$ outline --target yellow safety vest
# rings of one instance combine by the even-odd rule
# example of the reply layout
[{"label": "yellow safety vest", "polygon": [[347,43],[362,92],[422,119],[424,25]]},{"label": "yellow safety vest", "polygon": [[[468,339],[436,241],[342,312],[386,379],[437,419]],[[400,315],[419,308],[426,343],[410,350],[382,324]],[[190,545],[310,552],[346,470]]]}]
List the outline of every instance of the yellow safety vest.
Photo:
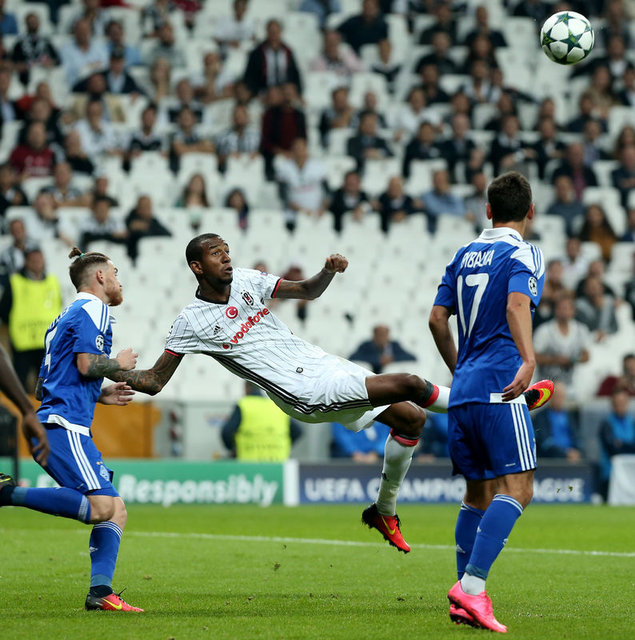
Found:
[{"label": "yellow safety vest", "polygon": [[246,396],[237,403],[241,413],[241,422],[235,437],[237,459],[253,461],[283,461],[289,458],[291,449],[290,426],[290,419],[268,397],[258,396]]},{"label": "yellow safety vest", "polygon": [[12,305],[9,315],[9,333],[12,346],[15,350],[20,351],[43,349],[45,333],[51,323],[59,314],[62,308],[61,291],[58,279],[53,275],[48,275],[42,280],[33,280],[25,277],[19,273],[14,273],[9,279],[12,292]]}]

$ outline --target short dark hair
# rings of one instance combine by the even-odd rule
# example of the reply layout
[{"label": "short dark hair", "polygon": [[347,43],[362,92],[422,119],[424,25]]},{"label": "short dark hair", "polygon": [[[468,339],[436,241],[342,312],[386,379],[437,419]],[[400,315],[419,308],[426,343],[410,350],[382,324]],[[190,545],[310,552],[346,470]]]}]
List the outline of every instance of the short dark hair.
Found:
[{"label": "short dark hair", "polygon": [[97,252],[91,252],[83,253],[78,247],[73,247],[69,254],[69,258],[75,258],[69,268],[70,279],[77,290],[84,284],[85,275],[88,268],[97,264],[105,264],[111,259],[104,254]]},{"label": "short dark hair", "polygon": [[203,250],[202,246],[204,242],[211,240],[215,238],[220,238],[219,234],[211,233],[205,233],[193,238],[188,244],[186,248],[185,255],[187,263],[189,264],[193,261],[197,261],[201,260],[203,254]]},{"label": "short dark hair", "polygon": [[487,196],[491,209],[493,222],[519,222],[525,218],[532,204],[532,191],[528,180],[518,172],[512,171],[503,174],[494,179],[490,184],[487,191]]}]

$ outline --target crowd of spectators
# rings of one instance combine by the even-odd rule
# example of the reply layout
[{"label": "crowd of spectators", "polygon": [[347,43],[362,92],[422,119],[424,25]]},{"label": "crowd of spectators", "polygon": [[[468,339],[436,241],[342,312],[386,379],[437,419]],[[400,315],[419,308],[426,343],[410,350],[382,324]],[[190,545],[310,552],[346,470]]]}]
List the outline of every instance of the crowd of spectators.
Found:
[{"label": "crowd of spectators", "polygon": [[[486,226],[485,205],[489,177],[512,168],[528,174],[535,188],[538,215],[561,221],[561,246],[551,247],[543,301],[536,314],[536,347],[540,374],[559,381],[566,406],[579,402],[572,382],[577,366],[593,358],[593,347],[620,331],[619,306],[631,304],[635,318],[635,272],[630,264],[616,280],[615,260],[631,259],[625,245],[635,246],[635,117],[622,115],[635,104],[633,5],[625,0],[574,0],[570,2],[423,0],[361,0],[357,3],[328,0],[163,0],[134,6],[114,0],[53,0],[30,4],[0,0],[0,128],[0,229],[9,239],[0,259],[6,277],[23,269],[25,256],[52,237],[87,247],[96,240],[123,244],[134,261],[141,237],[173,233],[161,219],[161,206],[181,208],[192,230],[199,229],[201,210],[221,206],[235,211],[235,226],[246,230],[259,208],[252,189],[237,180],[231,164],[241,159],[259,181],[276,185],[281,225],[293,233],[300,217],[329,217],[337,234],[371,218],[385,234],[408,218],[419,217],[422,235],[438,233],[440,219],[450,216],[469,222],[477,233]],[[596,27],[596,48],[589,58],[540,90],[516,81],[510,60],[542,55],[538,48],[505,29],[508,15],[538,27],[550,12],[568,8],[584,12]],[[111,191],[109,166],[132,176],[148,157],[156,158],[173,187],[168,203],[150,183],[131,200]],[[71,238],[61,220],[69,208],[86,208],[86,217]],[[194,172],[187,158],[207,158]],[[563,419],[552,419],[562,444]],[[338,172],[332,173],[333,158],[342,159]]]}]

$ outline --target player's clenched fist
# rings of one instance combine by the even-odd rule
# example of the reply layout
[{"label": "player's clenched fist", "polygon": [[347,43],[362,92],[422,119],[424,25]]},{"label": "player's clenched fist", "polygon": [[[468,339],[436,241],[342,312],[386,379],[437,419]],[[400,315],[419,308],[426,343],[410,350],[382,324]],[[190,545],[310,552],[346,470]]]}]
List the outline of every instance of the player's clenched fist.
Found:
[{"label": "player's clenched fist", "polygon": [[131,349],[130,347],[119,352],[116,358],[120,365],[122,370],[125,371],[134,369],[136,366],[138,354]]},{"label": "player's clenched fist", "polygon": [[346,269],[348,265],[348,260],[343,256],[339,254],[333,254],[326,259],[324,268],[328,271],[332,273],[343,273]]}]

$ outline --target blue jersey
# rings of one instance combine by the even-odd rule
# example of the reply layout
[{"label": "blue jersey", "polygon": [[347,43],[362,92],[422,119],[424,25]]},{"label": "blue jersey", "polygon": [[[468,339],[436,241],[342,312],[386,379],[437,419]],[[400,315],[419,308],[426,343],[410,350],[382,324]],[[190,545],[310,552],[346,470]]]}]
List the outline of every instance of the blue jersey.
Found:
[{"label": "blue jersey", "polygon": [[94,295],[87,293],[79,293],[76,299],[52,322],[45,335],[45,354],[40,371],[40,376],[43,380],[42,403],[37,413],[41,422],[55,424],[84,435],[89,435],[95,406],[100,393],[103,378],[98,379],[84,377],[77,368],[76,357],[78,353],[84,353],[110,355],[112,343],[111,317],[109,307]]},{"label": "blue jersey", "polygon": [[522,361],[514,342],[506,318],[507,297],[510,292],[519,292],[529,296],[533,312],[540,299],[544,282],[544,263],[541,250],[524,241],[518,232],[506,226],[486,230],[474,241],[460,248],[446,269],[434,303],[448,308],[458,316],[459,345],[457,362],[450,394],[449,407],[470,403],[502,402],[500,396],[504,387],[511,383]]}]

